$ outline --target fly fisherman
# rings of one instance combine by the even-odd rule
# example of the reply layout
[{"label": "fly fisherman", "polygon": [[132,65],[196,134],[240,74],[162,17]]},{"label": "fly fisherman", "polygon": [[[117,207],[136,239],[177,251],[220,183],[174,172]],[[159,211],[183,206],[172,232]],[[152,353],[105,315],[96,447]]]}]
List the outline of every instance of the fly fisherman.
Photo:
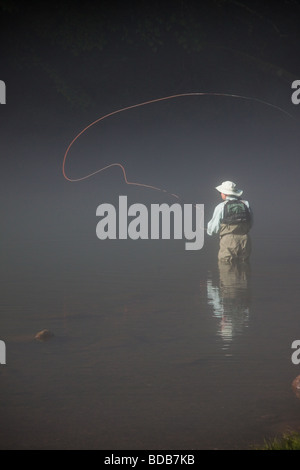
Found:
[{"label": "fly fisherman", "polygon": [[251,252],[251,241],[248,233],[252,226],[253,222],[253,216],[248,201],[242,200],[240,197],[244,191],[236,189],[236,184],[230,181],[226,181],[215,188],[221,193],[223,201],[215,207],[212,219],[208,222],[207,233],[211,235],[219,233],[220,239],[220,246],[218,256],[219,261],[231,262],[236,261],[247,261]]}]

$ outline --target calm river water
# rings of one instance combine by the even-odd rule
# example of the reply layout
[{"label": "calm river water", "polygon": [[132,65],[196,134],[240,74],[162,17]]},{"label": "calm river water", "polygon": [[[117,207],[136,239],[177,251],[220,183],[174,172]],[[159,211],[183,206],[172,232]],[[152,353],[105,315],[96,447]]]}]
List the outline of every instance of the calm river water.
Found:
[{"label": "calm river water", "polygon": [[[75,234],[71,244],[54,238],[42,240],[23,239],[20,246],[3,254],[5,261],[1,271],[2,290],[1,301],[1,339],[6,342],[7,364],[0,366],[0,448],[8,449],[246,449],[288,429],[300,429],[300,401],[293,392],[290,384],[300,372],[300,367],[291,362],[291,343],[300,337],[299,251],[296,238],[260,238],[253,236],[253,253],[250,266],[217,266],[217,241],[205,238],[204,249],[186,252],[182,242],[142,241],[109,242],[100,251],[98,239],[85,246]],[[42,343],[33,340],[34,334],[46,327],[56,335],[50,341]]]}]

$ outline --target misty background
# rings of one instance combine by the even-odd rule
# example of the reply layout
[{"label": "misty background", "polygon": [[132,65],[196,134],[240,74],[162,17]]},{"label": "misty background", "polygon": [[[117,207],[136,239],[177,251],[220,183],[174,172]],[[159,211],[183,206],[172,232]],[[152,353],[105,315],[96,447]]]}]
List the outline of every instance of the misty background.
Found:
[{"label": "misty background", "polygon": [[122,4],[109,2],[63,3],[58,5],[48,2],[35,6],[12,1],[1,3],[1,79],[5,81],[7,89],[7,105],[1,107],[1,151],[3,166],[4,235],[9,247],[15,237],[17,245],[26,239],[65,234],[68,239],[82,231],[94,238],[94,226],[87,228],[88,220],[93,220],[97,205],[125,192],[136,202],[155,199],[159,196],[148,190],[125,187],[121,173],[116,167],[80,183],[68,183],[62,177],[62,160],[68,144],[85,126],[107,113],[148,100],[185,92],[211,92],[240,95],[269,103],[289,113],[291,117],[280,110],[254,100],[215,96],[184,97],[131,110],[121,113],[95,125],[78,140],[69,153],[66,165],[67,174],[72,178],[81,177],[110,163],[119,162],[124,165],[129,180],[157,186],[180,195],[185,202],[204,203],[207,221],[219,199],[214,187],[228,179],[236,182],[252,205],[255,216],[254,235],[271,237],[275,235],[297,233],[299,223],[295,214],[299,192],[298,176],[299,124],[298,108],[291,103],[291,82],[299,77],[299,50],[297,12],[300,8],[298,2],[283,1],[274,6],[263,6],[258,2],[200,2],[176,2],[171,6],[145,2]]},{"label": "misty background", "polygon": [[[99,327],[97,312],[101,312],[101,339],[114,347],[115,336],[124,326],[119,318],[121,305],[129,304],[138,328],[168,334],[170,323],[160,319],[155,309],[178,304],[178,314],[171,329],[192,334],[194,323],[182,320],[182,307],[190,304],[201,280],[205,284],[205,273],[216,268],[218,239],[206,236],[201,251],[184,251],[184,241],[143,240],[101,241],[96,237],[96,207],[105,202],[117,205],[119,195],[128,195],[128,203],[176,203],[169,193],[179,194],[182,203],[204,204],[206,226],[221,198],[215,187],[229,179],[242,189],[254,212],[254,224],[251,234],[253,245],[251,263],[257,289],[255,297],[262,301],[266,315],[265,326],[272,323],[276,331],[272,344],[280,337],[286,348],[296,332],[298,308],[297,285],[299,273],[298,218],[299,185],[300,107],[291,103],[292,82],[300,78],[299,1],[283,0],[275,4],[232,0],[153,2],[47,2],[37,4],[3,0],[0,4],[0,79],[6,83],[6,105],[0,105],[1,204],[2,228],[1,234],[2,330],[8,336],[33,334],[32,330],[44,328],[47,321],[59,330],[61,318],[68,318],[69,313],[82,315],[82,322],[74,330],[87,362],[99,354],[90,339]],[[190,96],[154,103],[117,114],[92,126],[72,146],[66,162],[66,173],[71,178],[80,178],[111,163],[119,162],[124,166],[129,180],[166,189],[166,194],[125,184],[121,170],[115,167],[80,182],[65,181],[62,172],[63,157],[70,142],[90,123],[111,112],[146,101],[176,94],[196,92],[243,96]],[[16,386],[34,379],[28,371],[1,390],[13,408]],[[15,345],[8,349],[9,361],[18,369],[24,349]],[[281,316],[287,304],[291,327],[282,333]],[[7,407],[3,421],[18,424],[18,416]],[[63,394],[65,368],[58,368],[58,390]],[[144,298],[149,299],[146,319],[138,316]],[[257,306],[254,334],[259,334],[262,323]],[[128,366],[135,368],[140,356],[134,350]],[[193,382],[187,377],[184,387],[193,389]],[[10,439],[11,448],[18,445],[18,436]],[[285,289],[295,294],[290,305]],[[107,439],[107,445],[118,447],[119,442]],[[78,382],[75,372],[67,388]],[[158,365],[161,359],[159,350],[154,359]],[[257,345],[262,345],[266,337],[260,336]],[[91,324],[84,314],[93,314]],[[34,361],[34,352],[28,349],[29,357]],[[98,393],[94,386],[91,403]],[[141,362],[139,371],[148,371]],[[282,355],[274,354],[280,364]],[[32,431],[38,442],[38,430]],[[115,360],[122,363],[122,353]],[[71,357],[68,367],[74,367]],[[150,360],[149,377],[153,365]]]}]

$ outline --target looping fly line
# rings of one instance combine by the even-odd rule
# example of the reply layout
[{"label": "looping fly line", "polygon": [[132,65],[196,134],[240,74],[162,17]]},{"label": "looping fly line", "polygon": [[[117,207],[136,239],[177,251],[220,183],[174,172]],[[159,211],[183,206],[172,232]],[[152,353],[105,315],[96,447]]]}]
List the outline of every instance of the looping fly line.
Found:
[{"label": "looping fly line", "polygon": [[67,176],[65,168],[67,157],[73,144],[90,128],[100,122],[116,114],[140,107],[145,106],[150,104],[182,97],[203,96],[210,96],[227,97],[252,101],[260,103],[276,109],[291,117],[293,117],[285,110],[273,104],[257,98],[234,94],[224,93],[202,92],[192,92],[190,93],[181,93],[151,100],[125,107],[109,113],[99,118],[92,122],[79,132],[71,142],[67,148],[63,159],[62,172],[65,179],[71,182],[77,182],[85,180],[99,173],[107,170],[113,167],[119,167],[122,171],[125,183],[129,185],[137,186],[167,193],[176,198],[179,199],[178,195],[168,193],[166,190],[150,185],[137,182],[132,182],[128,180],[124,166],[118,162],[110,164],[84,176],[79,178],[71,178]]}]

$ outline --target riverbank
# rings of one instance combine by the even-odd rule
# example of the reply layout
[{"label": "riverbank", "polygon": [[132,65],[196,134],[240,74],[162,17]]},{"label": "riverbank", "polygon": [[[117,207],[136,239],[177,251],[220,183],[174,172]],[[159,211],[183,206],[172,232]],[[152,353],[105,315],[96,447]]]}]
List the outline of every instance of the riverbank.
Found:
[{"label": "riverbank", "polygon": [[278,438],[274,438],[271,440],[265,440],[265,442],[263,446],[255,448],[254,450],[300,450],[300,433],[292,431],[293,432],[288,432],[283,434],[282,436]]}]

